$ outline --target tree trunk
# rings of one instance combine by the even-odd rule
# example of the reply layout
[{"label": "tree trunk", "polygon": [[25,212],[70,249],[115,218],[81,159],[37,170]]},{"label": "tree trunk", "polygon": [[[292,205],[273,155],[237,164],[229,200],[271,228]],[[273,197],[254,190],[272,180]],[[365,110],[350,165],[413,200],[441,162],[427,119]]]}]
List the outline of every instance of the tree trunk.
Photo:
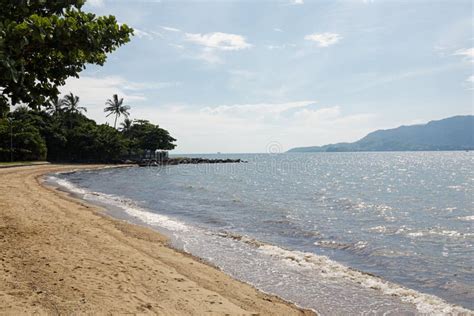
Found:
[{"label": "tree trunk", "polygon": [[116,124],[118,116],[118,113],[117,113],[115,118],[114,125],[114,129],[116,129]]}]

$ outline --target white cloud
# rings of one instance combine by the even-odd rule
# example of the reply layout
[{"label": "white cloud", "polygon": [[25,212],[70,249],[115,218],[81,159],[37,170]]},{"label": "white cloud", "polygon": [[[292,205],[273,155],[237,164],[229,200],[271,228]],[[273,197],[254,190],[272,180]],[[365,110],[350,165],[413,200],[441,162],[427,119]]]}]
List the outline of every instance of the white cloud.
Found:
[{"label": "white cloud", "polygon": [[318,43],[318,46],[323,47],[327,47],[331,45],[336,44],[342,38],[339,34],[335,33],[331,33],[325,32],[327,33],[316,33],[308,35],[305,36],[304,39]]},{"label": "white cloud", "polygon": [[191,54],[191,58],[202,60],[210,64],[221,64],[224,62],[217,52],[236,51],[246,49],[252,47],[252,45],[246,42],[245,37],[235,34],[217,32],[212,33],[203,34],[195,33],[185,33],[185,41],[193,43],[201,47],[198,53]]},{"label": "white cloud", "polygon": [[105,3],[105,0],[88,0],[86,3],[94,7],[103,7]]},{"label": "white cloud", "polygon": [[466,49],[460,49],[455,52],[454,55],[462,56],[466,58],[466,59],[472,61],[470,62],[474,62],[474,48],[468,48]]},{"label": "white cloud", "polygon": [[156,37],[163,38],[164,38],[163,34],[159,32],[155,31],[150,31],[150,33]]},{"label": "white cloud", "polygon": [[433,67],[421,68],[416,68],[408,70],[404,70],[394,73],[381,73],[375,72],[361,73],[355,76],[357,84],[355,85],[348,85],[346,92],[351,93],[357,93],[369,89],[373,89],[377,87],[389,84],[393,82],[412,80],[419,77],[426,77],[440,74],[441,73],[457,69],[461,69],[465,66],[457,64],[445,64]]},{"label": "white cloud", "polygon": [[279,28],[274,28],[273,30],[276,32],[283,32],[283,30]]},{"label": "white cloud", "polygon": [[203,34],[195,33],[185,33],[185,39],[190,42],[203,46],[207,48],[228,51],[242,50],[243,49],[250,48],[252,45],[246,42],[245,37],[236,34],[232,34],[219,32],[212,33]]},{"label": "white cloud", "polygon": [[107,98],[116,93],[126,96],[129,99],[135,101],[142,101],[146,99],[142,94],[128,94],[123,90],[134,90],[128,88],[134,83],[131,83],[119,76],[93,77],[83,76],[79,78],[74,78],[72,77],[66,80],[66,84],[60,89],[62,93],[67,93],[72,92],[82,97],[84,102],[91,104],[98,103],[104,103]]},{"label": "white cloud", "polygon": [[171,46],[169,47],[173,47],[180,50],[184,49],[184,46],[179,44],[171,43],[167,45]]},{"label": "white cloud", "polygon": [[305,146],[323,144],[334,142],[356,140],[376,128],[380,128],[374,115],[369,113],[352,114],[346,115],[339,106],[320,107],[313,100],[294,102],[277,103],[239,104],[201,107],[189,105],[169,105],[162,107],[141,107],[134,110],[134,117],[145,117],[169,130],[178,140],[177,152],[185,153],[196,152],[265,152],[270,143],[279,143],[283,151],[296,146]]},{"label": "white cloud", "polygon": [[205,61],[210,64],[221,64],[224,62],[223,61],[221,57],[217,55],[214,49],[204,48],[201,52],[193,57],[193,58]]},{"label": "white cloud", "polygon": [[181,85],[181,83],[179,82],[136,82],[124,81],[121,86],[123,89],[131,91],[135,91],[152,90],[174,87]]},{"label": "white cloud", "polygon": [[138,37],[138,38],[142,38],[153,39],[153,36],[149,33],[136,28],[133,28],[134,32],[134,35]]},{"label": "white cloud", "polygon": [[181,32],[181,30],[177,28],[166,26],[160,26],[162,29],[170,32]]},{"label": "white cloud", "polygon": [[269,50],[276,50],[285,48],[285,46],[283,45],[266,45],[265,47]]},{"label": "white cloud", "polygon": [[201,109],[201,112],[213,115],[224,116],[247,119],[250,115],[255,120],[263,119],[267,116],[271,116],[273,120],[278,116],[287,111],[297,109],[304,109],[308,106],[315,103],[315,101],[298,101],[300,102],[278,103],[280,104],[270,103],[244,104],[230,105],[222,105],[214,107],[205,107]]},{"label": "white cloud", "polygon": [[256,75],[256,72],[251,71],[243,69],[232,69],[228,71],[229,73],[229,74],[243,77],[247,79],[252,77]]},{"label": "white cloud", "polygon": [[131,27],[132,27],[134,32],[133,31],[134,36],[138,37],[140,39],[145,38],[150,39],[150,40],[155,38],[156,37],[163,37],[160,33],[151,31],[152,32],[145,31],[141,29],[139,29],[133,26],[130,26],[129,24],[118,21],[117,23],[121,26],[121,25],[126,24]]},{"label": "white cloud", "polygon": [[[112,124],[112,120],[105,117],[103,110],[105,101],[116,94],[124,98],[126,104],[132,107],[132,118],[145,118],[169,130],[178,140],[178,152],[264,152],[268,144],[274,142],[280,143],[283,151],[295,146],[305,146],[356,140],[372,130],[380,127],[372,114],[364,113],[345,115],[340,106],[319,106],[312,100],[281,103],[262,103],[204,106],[172,104],[161,106],[147,106],[144,92],[148,89],[155,89],[178,85],[180,83],[146,82],[130,82],[119,76],[97,77],[84,76],[79,79],[74,78],[68,79],[65,86],[60,89],[63,94],[71,92],[79,96],[81,104],[88,109],[87,115],[98,122],[103,123],[107,121]],[[252,72],[241,70],[235,70],[239,75],[252,76]]]},{"label": "white cloud", "polygon": [[470,57],[474,57],[474,48],[469,48],[467,49],[462,49],[458,50],[453,54],[456,55],[460,55]]},{"label": "white cloud", "polygon": [[290,4],[295,5],[300,5],[304,4],[304,0],[290,0]]},{"label": "white cloud", "polygon": [[264,46],[269,50],[275,50],[284,49],[290,47],[296,47],[296,45],[294,44],[287,44],[275,45],[272,44]]},{"label": "white cloud", "polygon": [[170,87],[178,85],[180,83],[166,82],[134,82],[128,81],[119,76],[95,77],[83,76],[80,78],[70,78],[66,80],[66,84],[60,89],[62,95],[67,94],[70,92],[80,97],[80,101],[81,105],[87,107],[89,116],[98,122],[103,123],[107,121],[103,113],[104,104],[107,99],[111,98],[114,93],[124,98],[126,104],[130,105],[139,104],[146,100],[145,96],[142,92],[149,89],[157,89]]},{"label": "white cloud", "polygon": [[[474,47],[473,48],[459,49],[452,55],[463,56],[465,60],[474,63]],[[466,80],[467,83],[463,84],[466,85],[468,90],[474,90],[474,75],[469,76]]]}]

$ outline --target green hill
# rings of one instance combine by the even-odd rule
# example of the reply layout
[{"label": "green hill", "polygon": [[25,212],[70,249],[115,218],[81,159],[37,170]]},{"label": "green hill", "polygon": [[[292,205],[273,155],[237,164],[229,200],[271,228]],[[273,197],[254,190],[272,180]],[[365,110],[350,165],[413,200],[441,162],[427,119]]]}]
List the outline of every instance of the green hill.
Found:
[{"label": "green hill", "polygon": [[364,151],[426,151],[449,150],[474,150],[474,116],[468,115],[466,116],[457,116],[435,121],[431,121],[427,124],[421,125],[402,126],[392,129],[374,131],[358,141],[351,143],[340,143],[321,146],[303,147],[293,148],[287,152],[341,152]]}]

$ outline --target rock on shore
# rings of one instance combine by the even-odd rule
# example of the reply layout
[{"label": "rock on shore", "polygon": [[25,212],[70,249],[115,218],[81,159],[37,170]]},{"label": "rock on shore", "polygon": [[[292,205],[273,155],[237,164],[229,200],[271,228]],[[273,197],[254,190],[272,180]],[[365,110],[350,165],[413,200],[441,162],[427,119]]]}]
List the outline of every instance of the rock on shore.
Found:
[{"label": "rock on shore", "polygon": [[204,164],[227,163],[246,163],[246,161],[239,159],[219,159],[197,158],[188,158],[185,157],[181,158],[170,158],[163,160],[142,160],[138,165],[143,167],[152,166],[169,165],[190,164]]}]

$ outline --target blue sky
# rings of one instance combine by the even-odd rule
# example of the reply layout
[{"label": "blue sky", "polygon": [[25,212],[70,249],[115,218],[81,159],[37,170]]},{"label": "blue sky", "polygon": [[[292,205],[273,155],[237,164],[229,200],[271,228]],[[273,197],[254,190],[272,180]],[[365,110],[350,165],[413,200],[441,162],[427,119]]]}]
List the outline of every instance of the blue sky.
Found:
[{"label": "blue sky", "polygon": [[296,146],[322,145],[328,143],[357,140],[372,130],[424,122],[455,115],[473,113],[474,54],[473,5],[471,0],[420,1],[384,0],[320,1],[298,0],[264,1],[214,1],[90,0],[82,9],[99,15],[114,14],[119,22],[135,28],[135,35],[131,42],[112,53],[103,67],[89,66],[78,79],[70,79],[62,91],[77,93],[92,119],[105,123],[103,108],[106,99],[116,92],[132,107],[132,118],[145,118],[169,130],[178,140],[177,153],[250,152],[283,151]]}]

